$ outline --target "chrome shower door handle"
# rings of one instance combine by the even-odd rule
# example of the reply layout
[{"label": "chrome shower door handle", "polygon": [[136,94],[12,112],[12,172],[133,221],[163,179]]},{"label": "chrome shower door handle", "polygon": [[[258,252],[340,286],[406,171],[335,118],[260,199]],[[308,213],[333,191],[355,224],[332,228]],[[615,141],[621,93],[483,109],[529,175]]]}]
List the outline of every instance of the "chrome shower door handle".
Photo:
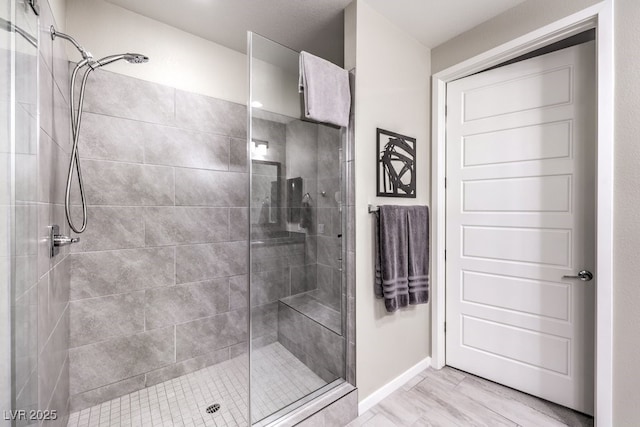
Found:
[{"label": "chrome shower door handle", "polygon": [[586,282],[591,280],[593,279],[593,275],[590,271],[586,270],[581,270],[576,276],[566,275],[563,276],[563,279],[579,279]]}]

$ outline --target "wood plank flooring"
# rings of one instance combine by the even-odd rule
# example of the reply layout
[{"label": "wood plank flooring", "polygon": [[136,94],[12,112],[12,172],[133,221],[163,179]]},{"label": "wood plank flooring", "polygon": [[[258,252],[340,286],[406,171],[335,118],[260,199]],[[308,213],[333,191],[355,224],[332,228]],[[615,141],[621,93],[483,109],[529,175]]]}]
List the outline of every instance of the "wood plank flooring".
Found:
[{"label": "wood plank flooring", "polygon": [[538,427],[555,426],[594,426],[593,418],[558,405],[449,367],[438,371],[428,368],[381,402],[348,425],[350,427],[443,426],[485,426],[489,427],[508,426]]}]

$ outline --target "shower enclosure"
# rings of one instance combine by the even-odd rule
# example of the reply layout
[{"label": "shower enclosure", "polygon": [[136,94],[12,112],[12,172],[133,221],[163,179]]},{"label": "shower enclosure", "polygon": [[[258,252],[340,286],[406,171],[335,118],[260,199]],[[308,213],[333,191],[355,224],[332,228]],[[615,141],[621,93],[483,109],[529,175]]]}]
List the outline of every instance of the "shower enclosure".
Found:
[{"label": "shower enclosure", "polygon": [[268,423],[326,391],[344,382],[346,369],[346,292],[343,262],[346,258],[346,217],[345,164],[346,130],[303,120],[298,85],[298,52],[255,34],[250,34],[248,44],[250,92],[249,106],[250,192],[250,294],[251,341],[250,360],[251,374],[250,395],[251,419],[253,423]]},{"label": "shower enclosure", "polygon": [[[85,58],[50,33],[56,24],[49,2],[41,0],[38,15],[27,1],[2,2],[0,13],[0,285],[0,394],[1,426],[47,425],[144,424],[266,425],[301,421],[354,390],[353,292],[354,276],[346,273],[354,258],[352,192],[347,130],[301,120],[297,52],[255,34],[248,35],[248,106],[117,73],[94,62],[88,79],[79,138],[73,138],[70,113],[72,69]],[[76,174],[67,199],[67,172],[76,148],[84,179],[85,198],[79,192]],[[86,208],[87,228],[81,235],[69,227],[64,206],[80,229]],[[69,237],[66,245],[51,250],[52,232]],[[98,2],[72,2],[70,7],[92,7]],[[99,34],[101,19],[97,13],[92,31]],[[165,66],[152,60],[134,68]],[[142,62],[147,58],[121,55],[122,59]],[[350,405],[355,411],[355,393],[350,393]],[[82,36],[69,33],[82,45]]]}]

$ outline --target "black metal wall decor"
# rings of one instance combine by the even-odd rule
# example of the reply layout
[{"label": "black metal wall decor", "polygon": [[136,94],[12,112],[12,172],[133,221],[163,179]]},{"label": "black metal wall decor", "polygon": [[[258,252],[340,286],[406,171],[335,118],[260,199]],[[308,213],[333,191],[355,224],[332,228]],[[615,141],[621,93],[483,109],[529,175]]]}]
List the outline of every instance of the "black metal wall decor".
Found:
[{"label": "black metal wall decor", "polygon": [[416,139],[378,128],[377,129],[377,196],[394,197],[416,198]]}]

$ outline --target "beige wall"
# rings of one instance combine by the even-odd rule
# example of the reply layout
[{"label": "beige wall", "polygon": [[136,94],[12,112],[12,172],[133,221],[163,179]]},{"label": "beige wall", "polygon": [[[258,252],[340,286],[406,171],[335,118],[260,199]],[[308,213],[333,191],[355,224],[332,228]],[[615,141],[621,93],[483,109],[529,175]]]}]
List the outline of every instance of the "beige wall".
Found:
[{"label": "beige wall", "polygon": [[55,22],[58,27],[58,30],[65,31],[66,25],[66,16],[67,0],[49,0],[49,2]]},{"label": "beige wall", "polygon": [[[638,281],[640,266],[637,255],[640,238],[640,228],[638,222],[640,207],[640,194],[638,190],[640,179],[640,99],[640,34],[637,30],[637,25],[640,20],[640,3],[636,0],[614,0],[615,16],[616,97],[615,122],[615,148],[614,279],[614,426],[636,426],[640,419],[640,361],[640,287]],[[434,73],[591,5],[596,4],[595,0],[530,0],[432,50],[432,69]]]},{"label": "beige wall", "polygon": [[[97,58],[116,53],[137,52],[148,55],[151,59],[148,64],[134,65],[121,61],[107,67],[110,71],[174,87],[192,92],[196,92],[239,103],[245,103],[247,90],[245,55],[162,23],[142,16],[101,0],[67,0],[66,31],[71,35]],[[79,55],[69,46],[68,53],[71,60],[78,61]]]},{"label": "beige wall", "polygon": [[640,18],[640,3],[636,0],[614,0],[616,30],[615,65],[615,145],[615,170],[614,257],[614,426],[637,426],[640,422],[640,334],[640,288],[638,278],[640,274],[640,263],[637,256],[640,243],[640,227],[639,223],[640,195],[638,188],[640,180],[640,34],[637,29]]},{"label": "beige wall", "polygon": [[[130,11],[102,0],[55,0],[59,3],[66,2],[66,31],[97,58],[116,53],[135,52],[147,55],[151,60],[148,64],[134,65],[121,61],[109,65],[107,69],[114,72],[180,89],[242,104],[246,104],[248,92],[246,55],[210,41]],[[280,68],[257,60],[254,65],[262,77],[254,81],[263,84],[259,89],[264,110],[283,114],[297,116],[299,112],[299,99],[296,91],[286,90],[291,86],[292,76]],[[67,51],[70,59],[76,62],[79,58],[78,52],[69,44]]]},{"label": "beige wall", "polygon": [[[430,192],[430,154],[429,120],[430,50],[375,11],[362,0],[358,0],[346,11],[347,29],[347,50],[344,63],[356,66],[355,131],[356,232],[356,271],[357,383],[361,401],[411,367],[430,355],[430,305],[421,305],[387,315],[382,301],[375,298],[373,288],[373,237],[372,230],[373,216],[367,213],[367,204],[429,204]],[[417,199],[376,198],[376,170],[375,166],[376,126],[417,138]],[[355,23],[355,64],[353,60],[353,27]]]}]

